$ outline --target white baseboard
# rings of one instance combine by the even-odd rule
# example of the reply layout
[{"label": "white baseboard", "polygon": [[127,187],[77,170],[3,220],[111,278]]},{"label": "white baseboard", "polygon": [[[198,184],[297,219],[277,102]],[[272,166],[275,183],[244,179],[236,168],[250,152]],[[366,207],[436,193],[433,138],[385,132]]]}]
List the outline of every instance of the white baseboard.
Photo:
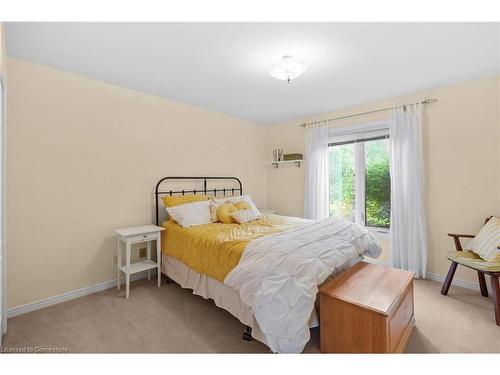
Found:
[{"label": "white baseboard", "polygon": [[[110,280],[100,283],[65,293],[27,304],[12,308],[7,310],[7,318],[13,317],[60,303],[91,294],[115,287],[117,286],[117,279]],[[147,271],[139,273],[131,275],[131,281],[135,281],[147,277]],[[152,270],[151,274],[156,276],[156,270]]]},{"label": "white baseboard", "polygon": [[[87,287],[72,291],[24,305],[8,309],[7,312],[7,318],[9,318],[30,312],[87,295],[105,290],[111,288],[116,287],[117,283],[117,279],[107,281]],[[472,290],[480,290],[478,283],[468,281],[454,278],[451,287],[457,286]],[[427,272],[427,279],[439,282],[443,282],[446,276]],[[364,258],[367,262],[381,265],[388,266],[388,263],[374,258]],[[131,281],[138,280],[147,277],[147,272],[138,273],[131,276]],[[488,284],[488,290],[491,295],[491,288]],[[156,270],[153,270],[152,274],[156,275]]]},{"label": "white baseboard", "polygon": [[[450,290],[455,286],[465,288],[471,290],[480,291],[479,283],[458,279],[454,277],[451,285]],[[435,281],[440,282],[444,282],[446,275],[441,275],[428,272],[426,274],[426,279]],[[363,259],[367,262],[385,266],[389,266],[388,262],[373,258],[367,258]],[[487,279],[487,286],[489,294],[493,293]]]},{"label": "white baseboard", "polygon": [[[456,286],[464,288],[471,290],[480,291],[480,288],[479,283],[458,279],[454,277],[452,281],[452,283],[450,287],[450,290],[452,290],[453,286]],[[431,280],[440,282],[444,282],[446,276],[427,272],[427,276],[426,278]],[[491,287],[488,282],[490,280],[486,280],[487,282],[487,288],[490,295],[492,292]]]}]

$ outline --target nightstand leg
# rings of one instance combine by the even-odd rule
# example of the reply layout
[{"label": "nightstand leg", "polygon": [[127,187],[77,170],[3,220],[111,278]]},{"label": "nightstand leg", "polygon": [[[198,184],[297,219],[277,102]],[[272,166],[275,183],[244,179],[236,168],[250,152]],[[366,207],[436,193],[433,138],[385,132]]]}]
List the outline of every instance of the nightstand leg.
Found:
[{"label": "nightstand leg", "polygon": [[[148,241],[147,244],[147,260],[150,261],[151,259],[151,241]],[[148,280],[151,280],[151,272],[149,269],[147,272],[148,276]]]},{"label": "nightstand leg", "polygon": [[157,272],[158,284],[158,288],[160,287],[161,283],[161,251],[160,247],[161,247],[160,243],[160,239],[159,237],[156,241],[157,253]]},{"label": "nightstand leg", "polygon": [[128,241],[126,244],[126,296],[127,300],[129,298],[130,278],[130,254],[131,256],[130,249],[130,244]]},{"label": "nightstand leg", "polygon": [[121,273],[120,268],[122,264],[122,258],[121,260],[122,255],[121,246],[121,241],[119,237],[117,237],[117,289],[120,290],[121,284]]}]

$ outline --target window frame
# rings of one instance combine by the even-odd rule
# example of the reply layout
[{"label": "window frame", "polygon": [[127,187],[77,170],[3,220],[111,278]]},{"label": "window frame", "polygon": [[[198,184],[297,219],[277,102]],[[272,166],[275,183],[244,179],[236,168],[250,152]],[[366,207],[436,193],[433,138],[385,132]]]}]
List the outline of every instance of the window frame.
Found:
[{"label": "window frame", "polygon": [[329,136],[328,147],[334,147],[342,142],[354,143],[355,151],[355,160],[354,164],[355,178],[355,222],[374,234],[381,239],[389,239],[390,235],[390,228],[373,227],[365,225],[366,212],[365,191],[366,170],[365,169],[365,150],[364,143],[371,140],[389,138],[389,130],[390,124],[388,118],[383,120],[375,121],[336,128],[329,129]]}]

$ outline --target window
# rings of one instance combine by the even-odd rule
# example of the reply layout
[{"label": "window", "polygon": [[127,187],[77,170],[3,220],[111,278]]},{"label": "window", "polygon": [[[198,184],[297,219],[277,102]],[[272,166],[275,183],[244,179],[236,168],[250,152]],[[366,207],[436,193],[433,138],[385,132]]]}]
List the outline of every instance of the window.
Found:
[{"label": "window", "polygon": [[389,170],[390,150],[388,125],[382,122],[366,124],[353,127],[332,130],[330,137],[329,150],[330,174],[329,178],[330,204],[330,215],[342,217],[362,225],[379,233],[386,233],[390,227],[390,174]]}]

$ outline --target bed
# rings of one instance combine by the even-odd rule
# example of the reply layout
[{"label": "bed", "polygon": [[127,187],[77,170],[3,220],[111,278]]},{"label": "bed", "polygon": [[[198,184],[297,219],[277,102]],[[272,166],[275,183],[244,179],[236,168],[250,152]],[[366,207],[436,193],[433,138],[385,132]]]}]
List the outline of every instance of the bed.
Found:
[{"label": "bed", "polygon": [[[244,340],[254,338],[269,346],[273,352],[300,352],[309,339],[309,328],[318,326],[319,322],[314,301],[319,283],[335,276],[363,259],[364,252],[352,250],[354,246],[346,245],[347,241],[339,241],[339,234],[331,234],[332,230],[350,238],[356,237],[361,247],[375,256],[379,249],[376,239],[345,221],[334,219],[323,223],[297,218],[269,214],[258,220],[243,224],[229,224],[213,223],[184,228],[167,217],[162,202],[162,196],[208,195],[218,199],[243,196],[242,182],[234,177],[165,177],[158,182],[155,189],[156,223],[166,228],[162,235],[162,273],[182,287],[190,289],[195,294],[214,301],[217,306],[228,311],[245,325]],[[332,251],[334,241],[339,242]],[[301,327],[296,321],[304,321]]]}]

